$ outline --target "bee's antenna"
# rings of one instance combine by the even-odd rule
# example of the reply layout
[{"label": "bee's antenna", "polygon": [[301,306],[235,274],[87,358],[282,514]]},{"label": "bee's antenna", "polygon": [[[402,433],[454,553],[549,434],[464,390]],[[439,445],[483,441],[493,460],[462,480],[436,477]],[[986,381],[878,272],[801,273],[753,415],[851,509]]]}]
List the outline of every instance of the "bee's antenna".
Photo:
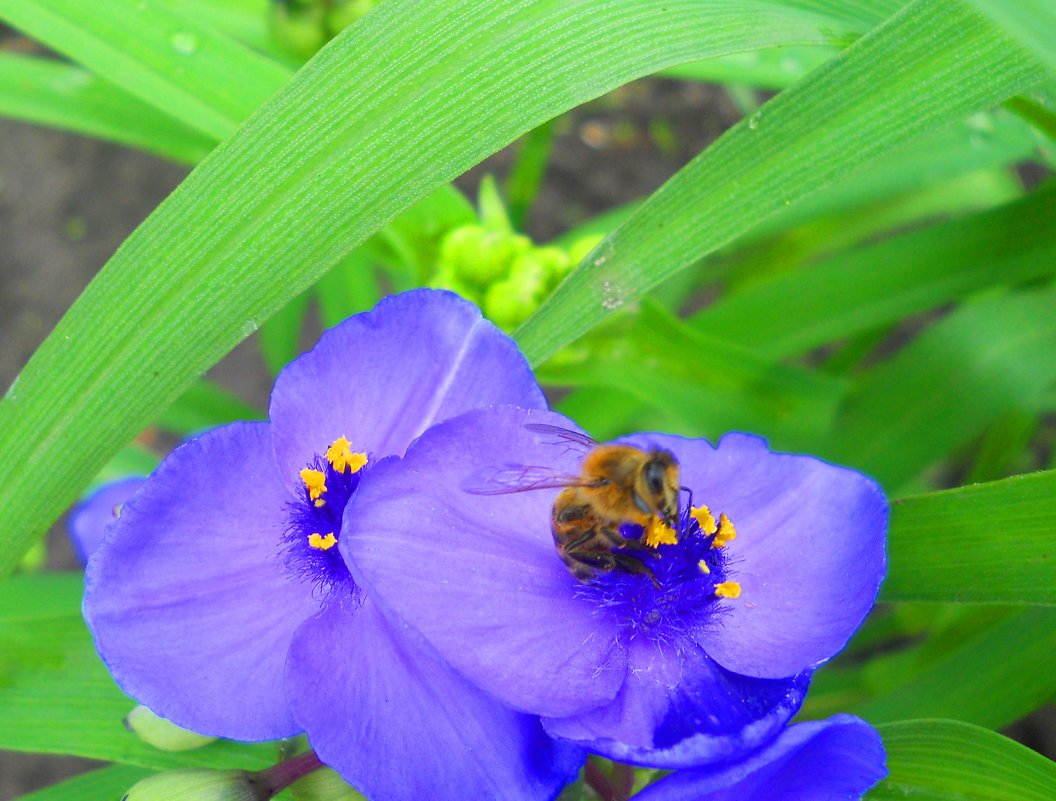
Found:
[{"label": "bee's antenna", "polygon": [[691,510],[693,505],[693,494],[692,490],[688,487],[684,486],[680,486],[679,491],[688,493],[689,498],[687,508],[687,510]]}]

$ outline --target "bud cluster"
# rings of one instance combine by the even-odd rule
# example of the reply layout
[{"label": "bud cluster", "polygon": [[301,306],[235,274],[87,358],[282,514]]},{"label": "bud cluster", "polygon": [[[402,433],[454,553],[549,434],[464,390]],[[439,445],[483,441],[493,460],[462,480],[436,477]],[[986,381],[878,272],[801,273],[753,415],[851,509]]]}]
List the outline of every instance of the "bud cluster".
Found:
[{"label": "bud cluster", "polygon": [[436,269],[429,286],[454,291],[477,304],[488,318],[505,331],[511,331],[527,319],[571,270],[599,241],[601,237],[585,237],[566,249],[555,246],[538,246],[528,237],[511,231],[480,224],[467,224],[454,229],[443,238]]},{"label": "bud cluster", "polygon": [[273,0],[269,20],[271,33],[276,42],[294,56],[305,59],[309,58],[346,27],[370,11],[381,0]]}]

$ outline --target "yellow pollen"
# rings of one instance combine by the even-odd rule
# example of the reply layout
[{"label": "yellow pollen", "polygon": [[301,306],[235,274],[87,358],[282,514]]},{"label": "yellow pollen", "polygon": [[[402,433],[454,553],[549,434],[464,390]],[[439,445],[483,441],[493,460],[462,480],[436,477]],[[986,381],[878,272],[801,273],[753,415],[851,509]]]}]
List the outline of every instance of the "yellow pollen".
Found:
[{"label": "yellow pollen", "polygon": [[336,545],[337,540],[334,534],[331,532],[322,537],[319,533],[311,533],[308,538],[308,543],[310,547],[318,550],[325,551]]},{"label": "yellow pollen", "polygon": [[300,470],[300,476],[306,488],[309,492],[310,499],[314,501],[320,498],[321,495],[326,492],[325,475],[322,471],[308,468]]},{"label": "yellow pollen", "polygon": [[698,561],[698,567],[702,573],[706,574],[710,574],[710,569],[704,559]]},{"label": "yellow pollen", "polygon": [[326,451],[325,457],[333,468],[339,472],[344,472],[347,466],[352,474],[362,469],[367,463],[367,453],[356,453],[351,450],[351,443],[343,436],[335,440]]},{"label": "yellow pollen", "polygon": [[654,516],[649,523],[646,533],[646,543],[648,547],[655,548],[662,544],[677,544],[678,540],[675,530],[669,526],[662,520]]},{"label": "yellow pollen", "polygon": [[707,505],[691,508],[690,514],[698,523],[702,531],[706,535],[710,535],[715,533],[718,528],[715,519]]},{"label": "yellow pollen", "polygon": [[735,599],[740,597],[741,593],[741,585],[737,582],[724,582],[716,585],[714,589],[716,597]]},{"label": "yellow pollen", "polygon": [[325,506],[326,502],[324,499],[320,498],[320,499],[315,500],[314,505],[319,508]]},{"label": "yellow pollen", "polygon": [[732,523],[724,513],[720,515],[719,526],[712,545],[713,548],[720,548],[725,546],[731,541],[736,538],[737,533]]}]

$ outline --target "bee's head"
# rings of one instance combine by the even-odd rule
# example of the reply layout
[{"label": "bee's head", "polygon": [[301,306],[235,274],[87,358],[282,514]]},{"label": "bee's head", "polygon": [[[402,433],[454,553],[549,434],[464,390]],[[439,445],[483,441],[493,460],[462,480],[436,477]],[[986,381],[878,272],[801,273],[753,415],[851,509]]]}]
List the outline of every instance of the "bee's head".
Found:
[{"label": "bee's head", "polygon": [[680,480],[679,467],[674,455],[664,449],[650,452],[639,476],[637,491],[649,507],[649,511],[655,514],[673,529],[677,524],[679,515],[679,502]]}]

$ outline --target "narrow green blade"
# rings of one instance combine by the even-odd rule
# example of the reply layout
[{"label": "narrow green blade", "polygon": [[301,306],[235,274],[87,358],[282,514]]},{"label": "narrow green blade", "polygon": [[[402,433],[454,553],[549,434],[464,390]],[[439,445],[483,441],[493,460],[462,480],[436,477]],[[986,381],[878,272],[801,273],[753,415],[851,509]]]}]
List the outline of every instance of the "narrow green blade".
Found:
[{"label": "narrow green blade", "polygon": [[901,499],[893,504],[890,530],[889,571],[881,596],[885,601],[914,600],[1022,604],[1056,604],[1056,471],[1046,471],[977,485]]},{"label": "narrow green blade", "polygon": [[272,760],[272,746],[220,741],[190,752],[164,752],[146,744],[123,726],[123,719],[136,704],[116,687],[96,653],[80,613],[83,574],[45,573],[13,577],[0,583],[0,725],[0,749],[73,755],[159,769],[183,766],[263,768]]},{"label": "narrow green blade", "polygon": [[1039,82],[1046,75],[1040,62],[1008,47],[1006,38],[992,23],[958,1],[918,0],[765,106],[756,114],[735,127],[664,186],[622,226],[599,245],[516,334],[530,361],[538,363],[656,284],[756,225],[759,221],[912,137],[990,106]]},{"label": "narrow green blade", "polygon": [[203,158],[216,143],[213,139],[197,132],[81,68],[52,60],[11,55],[0,52],[0,115],[33,123],[50,126],[142,149],[180,162],[195,163]]},{"label": "narrow green blade", "polygon": [[902,801],[908,798],[924,801],[1049,801],[1056,796],[1056,764],[1037,753],[1001,735],[976,726],[944,720],[912,720],[879,726],[887,753],[890,776],[865,797],[870,801]]},{"label": "narrow green blade", "polygon": [[110,0],[100,3],[86,3],[79,0],[0,0],[0,18],[81,64],[146,103],[218,141],[226,137],[289,77],[289,70],[210,27],[171,10],[155,0]]},{"label": "narrow green blade", "polygon": [[998,22],[1020,42],[1046,61],[1051,69],[1056,70],[1056,5],[1050,0],[971,0],[974,5]]},{"label": "narrow green blade", "polygon": [[[892,492],[985,430],[988,425],[1012,409],[1037,410],[1046,391],[1056,382],[1056,314],[1056,289],[991,295],[965,306],[934,324],[902,351],[864,375],[840,411],[832,437],[815,444],[821,454],[836,461],[851,464],[878,478]],[[986,524],[1000,525],[999,518]]]},{"label": "narrow green blade", "polygon": [[974,637],[955,647],[945,649],[940,658],[905,682],[851,711],[873,722],[886,722],[912,716],[952,718],[992,728],[1003,727],[1048,703],[1055,689],[1051,668],[1052,656],[1056,651],[1056,609],[1036,608],[1022,611],[983,629]]},{"label": "narrow green blade", "polygon": [[639,76],[676,63],[775,44],[823,41],[834,29],[831,20],[774,5],[747,2],[712,5],[690,0],[659,4],[627,0],[591,0],[579,3],[527,0],[486,5],[472,0],[387,0],[325,48],[231,138],[224,142],[122,246],[35,354],[0,403],[0,574],[10,569],[31,539],[52,521],[108,459],[206,369],[385,222],[521,134],[573,106]]},{"label": "narrow green blade", "polygon": [[896,322],[908,316],[958,300],[990,286],[1023,282],[1056,273],[1056,227],[1048,224],[1056,215],[1056,192],[1047,191],[994,210],[914,232],[842,254],[806,271],[782,275],[726,296],[693,319],[694,327],[740,344],[772,359],[802,354],[812,348]]}]

